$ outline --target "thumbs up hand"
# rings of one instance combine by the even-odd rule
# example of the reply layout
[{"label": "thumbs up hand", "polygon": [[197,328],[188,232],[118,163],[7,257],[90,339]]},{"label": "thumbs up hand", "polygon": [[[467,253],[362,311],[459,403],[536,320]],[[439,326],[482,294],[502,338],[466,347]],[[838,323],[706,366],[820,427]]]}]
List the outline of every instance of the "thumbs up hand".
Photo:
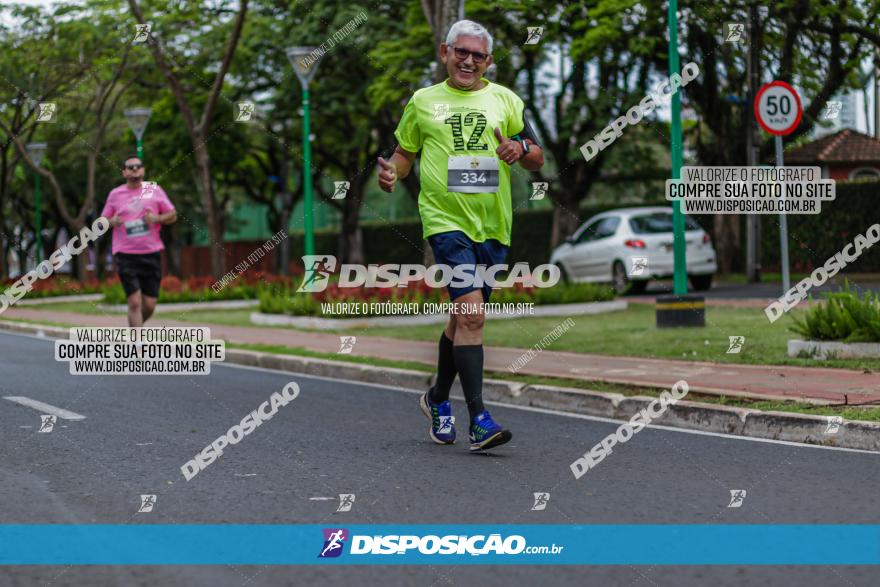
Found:
[{"label": "thumbs up hand", "polygon": [[503,136],[499,127],[495,127],[494,132],[495,136],[499,143],[496,153],[500,159],[509,165],[513,165],[524,156],[523,146],[517,141],[512,140]]},{"label": "thumbs up hand", "polygon": [[378,161],[380,168],[378,176],[378,181],[380,188],[384,191],[389,193],[393,192],[394,186],[397,180],[398,176],[396,164],[387,161],[383,158],[379,156]]}]

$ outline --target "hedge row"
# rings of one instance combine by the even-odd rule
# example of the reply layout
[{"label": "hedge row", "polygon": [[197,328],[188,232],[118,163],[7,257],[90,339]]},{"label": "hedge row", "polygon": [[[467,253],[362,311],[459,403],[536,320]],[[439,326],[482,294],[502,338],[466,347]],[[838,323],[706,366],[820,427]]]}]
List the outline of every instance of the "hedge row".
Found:
[{"label": "hedge row", "polygon": [[[857,234],[864,234],[868,227],[880,219],[880,182],[838,183],[835,201],[823,202],[821,215],[788,215],[790,270],[797,272],[809,271],[837,252]],[[393,224],[383,223],[377,224],[367,223],[362,226],[365,257],[369,263],[421,263],[423,256],[422,230],[420,221],[402,221]],[[552,210],[521,211],[515,214],[509,263],[524,261],[533,266],[547,262],[551,254],[550,237],[552,226]],[[779,234],[778,215],[761,215],[761,244],[762,266],[765,271],[779,270]],[[856,262],[846,268],[847,272],[869,272],[880,271],[880,247],[869,250]],[[331,231],[316,232],[316,251],[334,252],[338,251],[338,235]],[[596,214],[619,206],[605,205],[581,207],[579,216],[581,223]],[[292,234],[288,240],[294,260],[303,249],[303,234]],[[711,215],[699,215],[694,218],[715,238]],[[665,205],[661,200],[647,205]],[[741,216],[743,236],[745,216]]]},{"label": "hedge row", "polygon": [[[858,234],[864,234],[870,226],[880,221],[880,181],[837,183],[835,201],[823,202],[821,215],[791,215],[787,216],[790,267],[793,272],[809,272],[815,267],[823,265],[827,259],[843,249]],[[779,217],[765,214],[761,219],[761,240],[762,268],[766,271],[778,270],[780,263]],[[846,267],[844,272],[880,272],[880,245],[866,250],[859,259]]]}]

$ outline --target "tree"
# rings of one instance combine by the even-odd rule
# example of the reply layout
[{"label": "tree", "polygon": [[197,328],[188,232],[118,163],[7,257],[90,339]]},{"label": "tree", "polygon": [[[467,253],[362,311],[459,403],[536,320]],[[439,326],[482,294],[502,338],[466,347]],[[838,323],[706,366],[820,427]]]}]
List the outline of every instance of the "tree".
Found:
[{"label": "tree", "polygon": [[[20,108],[15,109],[16,114],[9,123],[0,119],[0,128],[6,132],[17,149],[19,157],[33,170],[48,180],[57,214],[70,233],[81,231],[95,206],[95,182],[98,158],[107,159],[101,152],[106,130],[112,119],[120,98],[131,81],[122,79],[127,67],[128,49],[118,50],[123,47],[118,15],[113,12],[111,3],[95,0],[84,6],[58,8],[49,20],[53,48],[35,49],[41,54],[55,61],[52,75],[73,80],[76,85],[59,81],[50,86],[51,90],[42,92],[44,102],[50,95],[57,103],[56,123],[41,125],[33,119],[33,107],[22,117]],[[38,127],[42,127],[39,134],[50,144],[51,165],[39,169],[29,157],[20,134],[25,131],[32,138]],[[60,171],[66,179],[82,169],[79,163],[66,168],[64,158],[72,154],[77,158],[84,155],[86,160],[84,190],[74,181],[59,182],[56,171]],[[80,255],[76,258],[77,276],[84,279],[88,255]],[[28,94],[20,89],[19,106],[29,103],[21,98]],[[30,79],[30,83],[37,87],[42,85],[40,79]]]},{"label": "tree", "polygon": [[[804,105],[804,116],[798,128],[784,139],[785,143],[796,141],[811,131],[829,99],[844,88],[857,86],[856,76],[860,63],[870,57],[874,47],[880,46],[878,14],[880,3],[843,1],[831,3],[820,0],[784,0],[759,6],[759,17],[755,25],[757,37],[748,40],[760,54],[760,78],[764,83],[774,79],[785,81],[799,88]],[[700,131],[695,140],[699,162],[704,165],[746,165],[746,132],[753,96],[749,95],[744,45],[723,42],[720,22],[747,22],[748,8],[753,0],[732,0],[724,3],[697,4],[683,8],[681,40],[686,56],[700,65],[701,75],[689,83],[684,92],[700,119]],[[722,273],[739,268],[739,216],[719,215],[715,221],[716,247]],[[761,160],[773,164],[773,139],[765,134],[761,148]],[[668,66],[667,54],[657,52],[653,61],[660,71]],[[729,96],[743,98],[744,106],[737,100],[728,100]]]},{"label": "tree", "polygon": [[[219,277],[225,272],[225,252],[222,245],[225,221],[224,211],[218,206],[207,144],[210,138],[209,129],[213,120],[225,77],[230,67],[243,30],[248,7],[248,0],[239,0],[225,42],[221,43],[217,38],[217,23],[228,17],[230,10],[226,1],[207,7],[201,4],[186,8],[181,5],[164,0],[158,0],[152,4],[156,8],[153,18],[159,21],[159,26],[151,29],[147,44],[175,99],[187,130],[191,138],[206,221],[211,242],[211,268],[215,277]],[[217,48],[221,48],[222,57],[213,80],[208,87],[202,76]],[[137,0],[127,0],[133,15],[142,26],[148,24]],[[189,73],[180,63],[191,62],[196,70],[197,88],[192,88],[184,75]],[[205,100],[200,117],[193,111],[194,95],[204,96]],[[180,57],[174,57],[175,50]],[[160,20],[159,13],[164,13]]]}]

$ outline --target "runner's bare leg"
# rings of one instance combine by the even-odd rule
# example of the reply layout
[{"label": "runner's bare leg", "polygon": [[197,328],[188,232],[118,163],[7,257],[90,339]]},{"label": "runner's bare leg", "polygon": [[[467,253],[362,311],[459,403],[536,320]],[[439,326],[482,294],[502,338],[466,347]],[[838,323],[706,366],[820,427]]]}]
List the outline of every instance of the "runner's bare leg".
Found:
[{"label": "runner's bare leg", "polygon": [[157,303],[157,299],[158,298],[144,295],[142,297],[143,302],[142,305],[142,323],[145,323],[153,314]]},{"label": "runner's bare leg", "polygon": [[139,290],[128,296],[127,300],[128,310],[128,323],[130,327],[139,327],[143,325],[142,300],[141,291]]},{"label": "runner's bare leg", "polygon": [[[452,339],[456,346],[461,345],[481,345],[483,340],[483,329],[485,317],[482,311],[476,313],[473,306],[478,308],[483,302],[483,295],[481,290],[475,290],[459,297],[455,300],[460,310],[466,305],[471,307],[469,312],[461,312],[452,316],[455,322],[452,326]],[[446,331],[447,336],[451,335],[449,324]]]}]

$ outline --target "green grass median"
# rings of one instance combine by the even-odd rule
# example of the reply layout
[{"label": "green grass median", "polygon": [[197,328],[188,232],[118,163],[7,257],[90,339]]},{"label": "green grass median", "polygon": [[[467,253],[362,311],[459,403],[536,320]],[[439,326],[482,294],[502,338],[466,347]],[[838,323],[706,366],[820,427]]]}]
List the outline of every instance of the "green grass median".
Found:
[{"label": "green grass median", "polygon": [[[544,350],[632,357],[739,364],[842,368],[875,371],[880,370],[880,359],[839,360],[821,360],[787,357],[787,340],[799,338],[790,328],[793,316],[805,311],[799,307],[771,324],[760,308],[711,306],[706,309],[706,326],[702,328],[656,329],[654,305],[631,303],[627,310],[587,316],[570,316],[575,325]],[[488,321],[485,331],[485,345],[529,349],[568,317],[533,317]],[[158,319],[179,320],[194,324],[238,326],[254,328],[274,328],[250,324],[249,316],[255,309],[216,310],[193,310],[156,314]],[[323,332],[361,336],[374,336],[435,342],[440,333],[440,324],[414,326],[390,326],[359,328]],[[89,314],[107,314],[88,301],[27,307],[31,310],[77,312]],[[739,354],[727,353],[730,336],[745,336],[745,342]]]}]

